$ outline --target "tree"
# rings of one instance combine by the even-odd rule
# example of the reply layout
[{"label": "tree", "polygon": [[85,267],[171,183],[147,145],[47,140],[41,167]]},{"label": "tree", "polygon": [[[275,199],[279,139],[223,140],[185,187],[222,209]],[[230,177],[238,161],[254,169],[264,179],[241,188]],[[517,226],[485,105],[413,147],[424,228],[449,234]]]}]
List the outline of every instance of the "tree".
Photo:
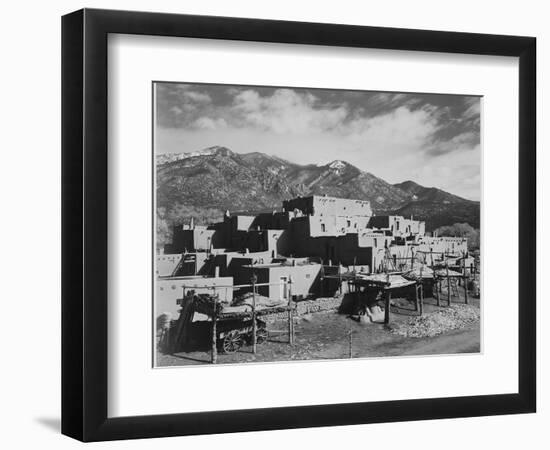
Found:
[{"label": "tree", "polygon": [[456,223],[449,226],[443,226],[438,228],[434,231],[434,235],[440,236],[455,237],[464,237],[468,239],[468,248],[470,251],[475,250],[480,248],[480,230],[474,228],[467,223]]}]

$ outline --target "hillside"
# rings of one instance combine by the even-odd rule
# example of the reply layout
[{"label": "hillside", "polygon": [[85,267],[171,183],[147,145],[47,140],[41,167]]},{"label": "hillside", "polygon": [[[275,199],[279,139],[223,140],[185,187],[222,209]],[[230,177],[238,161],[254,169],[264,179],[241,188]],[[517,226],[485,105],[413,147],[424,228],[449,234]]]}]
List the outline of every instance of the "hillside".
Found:
[{"label": "hillside", "polygon": [[373,210],[379,214],[395,213],[426,220],[428,229],[457,222],[467,222],[479,228],[479,203],[464,199],[436,188],[427,188],[410,181],[393,185],[344,161],[337,160],[325,165],[298,165],[277,157],[257,152],[245,154],[237,154],[225,147],[215,146],[196,152],[157,156],[157,204],[159,217],[171,223],[187,220],[192,216],[201,222],[214,220],[226,210],[235,211],[255,211],[280,209],[282,201],[299,195],[324,194],[338,197],[370,200]]},{"label": "hillside", "polygon": [[410,201],[395,210],[395,214],[406,216],[414,216],[416,219],[425,221],[427,230],[432,230],[444,225],[451,225],[455,223],[468,223],[475,228],[479,228],[480,224],[480,206],[479,202],[468,200],[434,187],[424,187],[410,180],[393,185],[406,192],[411,196]]}]

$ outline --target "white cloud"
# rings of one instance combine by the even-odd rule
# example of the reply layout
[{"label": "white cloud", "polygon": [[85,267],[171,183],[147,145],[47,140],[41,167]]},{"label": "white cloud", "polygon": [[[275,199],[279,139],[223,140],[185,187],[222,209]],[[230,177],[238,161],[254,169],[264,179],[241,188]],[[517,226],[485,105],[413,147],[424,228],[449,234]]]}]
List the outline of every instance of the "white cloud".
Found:
[{"label": "white cloud", "polygon": [[445,141],[437,141],[427,149],[428,153],[432,155],[441,155],[453,152],[479,149],[478,141],[479,143],[479,138],[478,134],[472,131],[468,131],[459,134]]},{"label": "white cloud", "polygon": [[[435,106],[426,101],[422,104],[403,94],[378,93],[362,104],[348,100],[334,103],[315,95],[315,91],[299,91],[291,89],[277,89],[263,95],[256,89],[239,89],[224,91],[233,99],[220,105],[218,97],[194,90],[186,89],[183,95],[190,95],[193,101],[178,107],[183,108],[188,104],[195,108],[182,128],[159,129],[157,135],[159,152],[192,151],[214,145],[223,145],[238,153],[257,151],[275,155],[300,164],[326,163],[339,158],[392,183],[411,179],[427,186],[436,186],[467,198],[478,199],[480,190],[480,155],[479,134],[474,125],[461,129],[454,125],[448,129],[443,128],[458,121],[479,119],[479,98],[469,99],[464,105],[466,111],[457,118],[451,116],[449,106]],[[450,135],[447,139],[435,137]]]},{"label": "white cloud", "polygon": [[348,110],[343,107],[316,107],[317,99],[310,93],[300,94],[290,89],[278,89],[270,96],[263,97],[253,90],[245,90],[235,96],[233,109],[246,125],[257,127],[280,134],[288,133],[299,134],[312,133],[336,128],[348,115]]},{"label": "white cloud", "polygon": [[227,122],[222,118],[214,119],[207,117],[199,117],[194,123],[195,127],[200,129],[215,130],[220,129],[227,128]]},{"label": "white cloud", "polygon": [[463,112],[462,117],[464,119],[479,119],[480,115],[481,107],[481,102],[480,98],[476,97],[467,100],[465,104],[469,105],[467,109]]},{"label": "white cloud", "polygon": [[201,92],[185,90],[183,94],[184,99],[194,102],[199,103],[211,103],[212,99],[211,99],[210,95]]},{"label": "white cloud", "polygon": [[350,141],[365,145],[386,145],[405,147],[411,150],[420,150],[422,147],[438,128],[437,120],[433,116],[430,111],[424,108],[413,111],[406,107],[402,106],[386,114],[365,119],[359,118],[352,121],[341,129],[342,133],[347,136]]}]

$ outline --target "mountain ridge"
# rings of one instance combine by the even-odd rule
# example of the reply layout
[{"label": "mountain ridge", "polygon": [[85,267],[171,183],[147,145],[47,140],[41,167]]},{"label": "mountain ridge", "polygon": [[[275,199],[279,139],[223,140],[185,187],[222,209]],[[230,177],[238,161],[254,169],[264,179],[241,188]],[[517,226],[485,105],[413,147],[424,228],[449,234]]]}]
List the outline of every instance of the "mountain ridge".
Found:
[{"label": "mountain ridge", "polygon": [[458,222],[465,222],[479,229],[479,202],[468,200],[434,187],[426,187],[410,180],[392,184],[343,160],[335,160],[326,164],[296,164],[278,157],[258,152],[238,154],[223,146],[213,146],[199,151],[167,155],[157,155],[157,204],[159,215],[171,222],[181,222],[186,214],[201,219],[197,211],[208,210],[208,216],[225,211],[251,211],[280,209],[283,200],[298,196],[321,195],[369,200],[375,214],[395,214],[414,217],[425,221],[428,230]]}]

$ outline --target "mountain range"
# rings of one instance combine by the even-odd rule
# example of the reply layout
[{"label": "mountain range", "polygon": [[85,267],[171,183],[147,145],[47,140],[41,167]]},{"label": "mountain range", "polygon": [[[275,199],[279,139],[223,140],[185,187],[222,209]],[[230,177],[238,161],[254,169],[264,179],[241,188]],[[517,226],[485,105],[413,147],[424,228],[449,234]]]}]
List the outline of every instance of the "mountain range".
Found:
[{"label": "mountain range", "polygon": [[157,156],[157,209],[161,217],[172,222],[194,217],[200,221],[214,219],[226,210],[248,212],[272,211],[280,208],[283,200],[299,196],[320,195],[369,200],[376,214],[395,214],[426,221],[426,228],[430,231],[440,226],[466,222],[479,229],[480,202],[468,200],[434,187],[425,187],[412,181],[391,184],[344,161],[337,160],[325,165],[313,164],[301,165],[258,152],[243,154],[235,153],[225,147],[215,146],[191,153],[164,154]]}]

